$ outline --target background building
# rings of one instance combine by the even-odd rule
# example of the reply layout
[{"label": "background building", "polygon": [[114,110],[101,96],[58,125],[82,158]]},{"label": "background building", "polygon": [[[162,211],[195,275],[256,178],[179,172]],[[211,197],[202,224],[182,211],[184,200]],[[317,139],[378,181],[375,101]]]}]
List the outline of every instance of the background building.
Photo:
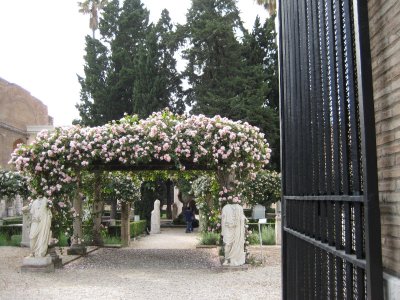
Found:
[{"label": "background building", "polygon": [[44,129],[53,130],[53,119],[48,114],[47,106],[33,96],[27,91],[17,85],[0,78],[0,168],[9,169],[8,162],[13,151],[19,143],[29,143],[36,135],[40,131]]}]

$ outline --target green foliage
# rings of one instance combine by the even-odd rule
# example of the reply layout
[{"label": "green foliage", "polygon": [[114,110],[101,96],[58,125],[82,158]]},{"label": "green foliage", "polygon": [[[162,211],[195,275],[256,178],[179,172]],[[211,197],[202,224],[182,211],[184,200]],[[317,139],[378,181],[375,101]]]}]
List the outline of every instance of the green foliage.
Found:
[{"label": "green foliage", "polygon": [[0,198],[7,197],[12,198],[19,195],[23,198],[27,198],[29,194],[27,178],[23,176],[18,172],[4,170],[0,170]]},{"label": "green foliage", "polygon": [[20,247],[20,246],[22,239],[22,235],[12,235],[11,237],[6,234],[0,232],[0,246],[11,246]]},{"label": "green foliage", "polygon": [[160,19],[155,25],[149,22],[149,11],[145,9],[140,0],[125,0],[121,7],[118,0],[113,0],[104,7],[104,11],[99,23],[100,39],[86,38],[85,77],[78,77],[81,87],[81,102],[77,105],[81,119],[77,123],[91,126],[104,124],[109,121],[121,118],[124,113],[137,114],[141,117],[147,117],[153,112],[167,107],[176,112],[182,113],[184,109],[182,98],[181,78],[176,69],[176,60],[174,56],[178,45],[176,40],[173,26],[167,10],[163,11]]},{"label": "green foliage", "polygon": [[68,245],[68,237],[64,235],[60,235],[58,238],[58,246],[61,247],[67,247]]},{"label": "green foliage", "polygon": [[151,181],[143,182],[141,189],[141,200],[134,203],[135,209],[135,213],[139,215],[141,219],[147,221],[147,226],[150,227],[151,216],[151,212],[154,207],[154,202],[157,198],[163,203],[165,192],[165,184],[161,179],[156,181]]},{"label": "green foliage", "polygon": [[200,244],[203,245],[218,245],[220,240],[220,234],[215,232],[202,232],[200,235]]},{"label": "green foliage", "polygon": [[22,235],[12,235],[11,238],[11,245],[13,246],[17,246],[18,248],[21,244],[22,239]]},{"label": "green foliage", "polygon": [[9,245],[9,241],[8,240],[7,235],[1,232],[0,233],[0,246],[7,246]]},{"label": "green foliage", "polygon": [[137,177],[132,174],[128,174],[123,172],[108,172],[105,176],[103,183],[102,192],[102,197],[110,199],[116,199],[119,201],[131,202],[139,201],[141,197],[141,181]]},{"label": "green foliage", "polygon": [[280,201],[281,195],[281,178],[280,174],[274,171],[264,170],[258,172],[256,176],[253,180],[247,181],[242,184],[243,188],[242,193],[247,203],[250,205],[260,204],[266,207],[268,207],[273,203]]},{"label": "green foliage", "polygon": [[215,175],[207,174],[200,177],[193,181],[191,193],[195,196],[196,204],[197,207],[200,211],[200,215],[202,227],[202,232],[219,232],[221,224],[220,213],[219,192],[220,187],[217,179]]},{"label": "green foliage", "polygon": [[273,151],[274,168],[279,169],[279,148],[278,79],[277,48],[275,39],[276,35],[274,28],[274,17],[268,18],[263,26],[257,18],[252,33],[249,33],[243,28],[235,2],[231,0],[194,0],[187,16],[187,24],[180,28],[181,35],[185,37],[188,44],[182,56],[189,61],[184,74],[191,86],[186,91],[187,96],[186,101],[192,108],[192,112],[196,114],[201,113],[208,116],[219,115],[235,120],[243,120],[260,128],[266,135]]},{"label": "green foliage", "polygon": [[22,234],[22,226],[20,225],[8,225],[4,226],[0,226],[0,234],[2,234],[8,238],[6,239],[10,239],[12,235],[18,235]]},{"label": "green foliage", "polygon": [[[261,234],[262,242],[263,245],[275,245],[275,230],[273,226],[262,226]],[[259,245],[260,243],[258,230],[256,230],[251,233],[248,238],[247,241],[249,241],[250,245]]]}]

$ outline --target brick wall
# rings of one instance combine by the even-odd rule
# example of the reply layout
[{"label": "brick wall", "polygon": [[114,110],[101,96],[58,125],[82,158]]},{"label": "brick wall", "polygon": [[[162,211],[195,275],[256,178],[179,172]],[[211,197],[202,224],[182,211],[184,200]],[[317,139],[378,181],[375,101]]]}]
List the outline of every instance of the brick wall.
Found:
[{"label": "brick wall", "polygon": [[382,245],[383,265],[386,271],[400,277],[400,16],[400,0],[368,0],[370,27],[372,63],[377,138],[378,171],[382,230]]}]

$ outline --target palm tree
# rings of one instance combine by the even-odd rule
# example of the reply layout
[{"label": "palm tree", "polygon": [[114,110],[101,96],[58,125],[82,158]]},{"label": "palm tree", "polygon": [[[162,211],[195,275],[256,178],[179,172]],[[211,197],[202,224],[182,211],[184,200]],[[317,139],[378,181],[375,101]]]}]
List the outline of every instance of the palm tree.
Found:
[{"label": "palm tree", "polygon": [[92,29],[93,36],[93,40],[95,37],[95,32],[98,28],[99,21],[98,16],[98,12],[104,8],[108,3],[108,0],[86,0],[83,2],[78,2],[78,6],[80,7],[79,12],[85,14],[89,14],[90,16],[89,28]]},{"label": "palm tree", "polygon": [[275,13],[276,9],[276,0],[256,0],[257,4],[259,5],[263,5],[266,9],[271,15]]}]

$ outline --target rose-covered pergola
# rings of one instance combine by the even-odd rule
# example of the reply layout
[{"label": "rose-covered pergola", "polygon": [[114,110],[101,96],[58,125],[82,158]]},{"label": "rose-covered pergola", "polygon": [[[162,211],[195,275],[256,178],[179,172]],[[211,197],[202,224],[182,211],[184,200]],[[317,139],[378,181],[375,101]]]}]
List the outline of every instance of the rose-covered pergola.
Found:
[{"label": "rose-covered pergola", "polygon": [[[28,174],[30,179],[29,183],[32,194],[37,197],[43,196],[53,201],[70,192],[72,187],[75,192],[73,202],[74,214],[72,247],[77,252],[81,252],[82,224],[82,196],[80,192],[81,171],[146,170],[215,170],[221,187],[221,201],[241,204],[240,196],[236,191],[237,183],[249,177],[254,177],[257,171],[264,167],[269,161],[270,151],[268,143],[258,128],[241,121],[234,121],[218,116],[211,118],[201,115],[176,115],[167,110],[153,114],[146,119],[139,120],[136,116],[126,116],[120,120],[98,127],[86,127],[74,126],[66,128],[57,128],[52,132],[42,131],[31,145],[21,145],[14,151],[11,161],[18,170]],[[129,219],[126,213],[130,208],[123,204],[121,237],[125,244],[129,243]]]}]

